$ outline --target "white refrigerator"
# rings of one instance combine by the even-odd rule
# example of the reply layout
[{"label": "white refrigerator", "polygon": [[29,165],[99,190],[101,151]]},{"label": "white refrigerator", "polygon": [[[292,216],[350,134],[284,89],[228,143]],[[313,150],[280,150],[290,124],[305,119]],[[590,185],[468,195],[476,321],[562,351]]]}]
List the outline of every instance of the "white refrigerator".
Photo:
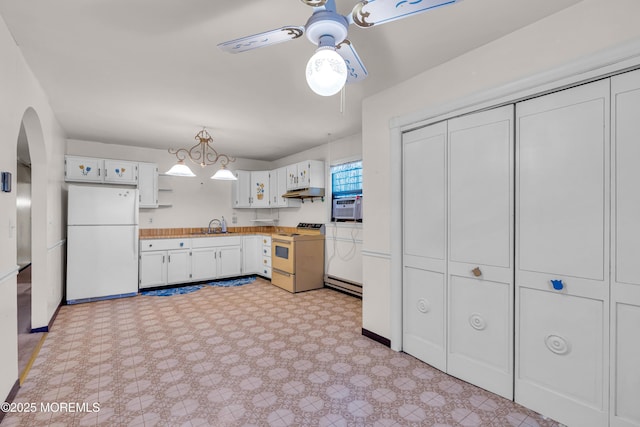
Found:
[{"label": "white refrigerator", "polygon": [[66,302],[70,304],[137,295],[138,289],[138,190],[131,188],[120,188],[96,186],[70,185],[68,193],[67,264]]}]

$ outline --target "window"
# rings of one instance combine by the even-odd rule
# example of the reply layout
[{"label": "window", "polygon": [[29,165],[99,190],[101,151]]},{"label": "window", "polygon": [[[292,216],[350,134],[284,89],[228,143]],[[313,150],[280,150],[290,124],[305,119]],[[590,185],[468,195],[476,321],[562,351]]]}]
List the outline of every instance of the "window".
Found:
[{"label": "window", "polygon": [[330,167],[331,168],[332,186],[332,198],[337,198],[351,196],[362,195],[362,161],[356,161]]}]

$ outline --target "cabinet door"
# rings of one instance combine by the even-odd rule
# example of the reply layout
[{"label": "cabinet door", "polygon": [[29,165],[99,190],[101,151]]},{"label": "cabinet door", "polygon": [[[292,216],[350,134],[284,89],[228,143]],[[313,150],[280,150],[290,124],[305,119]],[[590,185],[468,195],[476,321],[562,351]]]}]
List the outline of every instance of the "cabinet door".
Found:
[{"label": "cabinet door", "polygon": [[251,171],[251,204],[253,208],[266,208],[270,207],[269,192],[270,171]]},{"label": "cabinet door", "polygon": [[447,373],[479,386],[509,399],[513,396],[513,171],[513,130],[514,108],[511,105],[450,120],[448,124],[449,202],[448,229],[449,239],[448,274],[448,340]]},{"label": "cabinet door", "polygon": [[247,208],[251,207],[251,171],[246,171],[236,170],[234,174],[238,180],[232,181],[232,203],[234,208]]},{"label": "cabinet door", "polygon": [[309,188],[310,172],[310,165],[308,161],[298,163],[296,166],[297,174],[297,188]]},{"label": "cabinet door", "polygon": [[260,262],[262,258],[262,240],[261,236],[243,236],[243,274],[254,274],[260,271]]},{"label": "cabinet door", "polygon": [[158,171],[157,164],[153,163],[139,163],[138,168],[138,180],[139,198],[140,196],[139,205],[140,208],[158,208]]},{"label": "cabinet door", "polygon": [[70,156],[65,156],[65,180],[68,181],[91,182],[103,182],[104,177],[103,166],[103,160],[95,158]]},{"label": "cabinet door", "polygon": [[237,246],[220,247],[218,251],[219,259],[219,277],[225,277],[238,276],[242,274],[242,252],[241,247]]},{"label": "cabinet door", "polygon": [[270,171],[269,186],[270,193],[269,196],[271,207],[278,207],[278,202],[279,196],[278,189],[279,191],[278,182],[278,174],[277,170],[272,170],[274,171]]},{"label": "cabinet door", "polygon": [[167,284],[167,269],[166,265],[167,259],[167,251],[152,251],[150,252],[141,252],[140,255],[139,280],[139,287],[140,289],[158,286],[162,286]]},{"label": "cabinet door", "polygon": [[518,201],[516,208],[516,354],[515,400],[564,424],[586,426],[602,426],[608,424],[609,392],[609,246],[610,214],[609,193],[609,127],[610,95],[609,80],[602,80],[519,103],[516,108],[517,147],[516,192]]},{"label": "cabinet door", "polygon": [[446,370],[446,257],[446,151],[447,123],[443,122],[403,134],[403,350],[441,370]]},{"label": "cabinet door", "polygon": [[286,187],[287,191],[294,190],[301,188],[298,184],[299,179],[298,178],[297,165],[292,165],[286,166],[286,171],[287,183]]},{"label": "cabinet door", "polygon": [[168,251],[167,258],[167,284],[182,283],[190,282],[191,271],[190,254],[190,250],[187,249],[183,250],[176,250]]},{"label": "cabinet door", "polygon": [[191,279],[194,281],[198,281],[214,279],[217,277],[217,248],[199,248],[197,249],[192,249],[191,262]]},{"label": "cabinet door", "polygon": [[127,161],[106,159],[104,162],[104,182],[107,182],[117,184],[125,184],[136,185],[138,182],[138,163]]},{"label": "cabinet door", "polygon": [[[275,191],[276,195],[277,207],[296,207],[301,206],[301,199],[295,199],[282,197],[288,190],[288,186],[289,182],[288,177],[288,167],[283,167],[276,170],[275,173],[277,176],[277,190]],[[275,187],[271,187],[272,189]]]},{"label": "cabinet door", "polygon": [[610,425],[616,427],[640,427],[640,408],[638,404],[640,392],[640,342],[638,331],[640,324],[640,243],[640,193],[637,188],[640,181],[640,121],[637,116],[640,109],[640,71],[635,71],[612,77],[612,144],[613,166],[612,199],[611,254],[612,258],[611,291],[611,378]]}]

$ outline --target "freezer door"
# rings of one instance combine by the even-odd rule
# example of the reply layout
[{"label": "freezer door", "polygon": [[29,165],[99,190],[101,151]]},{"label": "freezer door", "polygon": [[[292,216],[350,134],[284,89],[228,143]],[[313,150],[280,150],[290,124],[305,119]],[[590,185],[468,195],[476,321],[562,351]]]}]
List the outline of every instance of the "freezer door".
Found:
[{"label": "freezer door", "polygon": [[67,254],[67,289],[66,296],[67,302],[127,294],[135,294],[138,290],[138,226],[69,226],[67,234],[68,249]]},{"label": "freezer door", "polygon": [[119,188],[98,186],[70,185],[68,196],[68,225],[138,225],[138,190],[134,188]]}]

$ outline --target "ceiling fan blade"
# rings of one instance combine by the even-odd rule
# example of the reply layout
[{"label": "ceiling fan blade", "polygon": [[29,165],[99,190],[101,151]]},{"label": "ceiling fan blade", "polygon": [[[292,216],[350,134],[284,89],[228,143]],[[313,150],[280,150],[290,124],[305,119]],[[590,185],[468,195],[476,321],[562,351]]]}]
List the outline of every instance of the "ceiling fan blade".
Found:
[{"label": "ceiling fan blade", "polygon": [[362,0],[353,8],[351,16],[353,23],[359,27],[365,28],[389,22],[418,14],[429,10],[461,1],[462,0]]},{"label": "ceiling fan blade", "polygon": [[301,0],[303,3],[309,6],[316,7],[324,6],[326,4],[327,0]]},{"label": "ceiling fan blade", "polygon": [[238,53],[295,39],[301,37],[304,33],[304,27],[296,26],[287,26],[281,28],[253,35],[233,40],[228,41],[218,44],[219,48],[226,52],[233,53]]},{"label": "ceiling fan blade", "polygon": [[367,77],[368,73],[351,42],[347,39],[336,46],[336,51],[345,61],[348,73],[347,79],[347,83],[352,83],[362,81]]}]

